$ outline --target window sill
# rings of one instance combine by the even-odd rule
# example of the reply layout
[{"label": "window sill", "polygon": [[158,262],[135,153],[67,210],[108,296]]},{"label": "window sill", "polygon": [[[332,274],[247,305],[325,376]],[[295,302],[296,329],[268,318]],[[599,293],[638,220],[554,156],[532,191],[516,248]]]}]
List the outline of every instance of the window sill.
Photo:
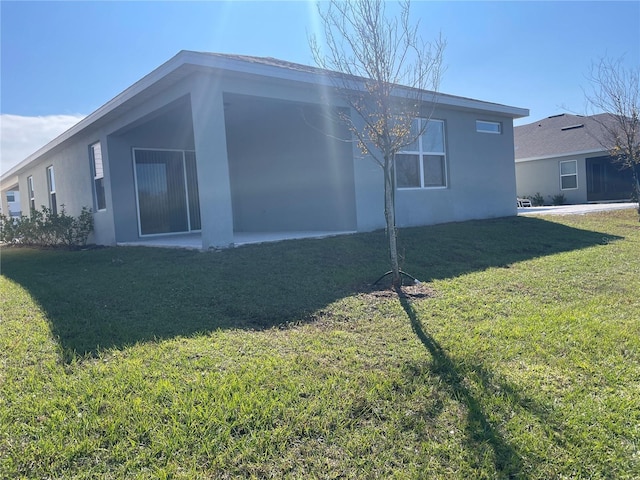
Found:
[{"label": "window sill", "polygon": [[444,190],[448,188],[447,186],[432,186],[428,187],[396,187],[397,191],[419,191],[438,190]]}]

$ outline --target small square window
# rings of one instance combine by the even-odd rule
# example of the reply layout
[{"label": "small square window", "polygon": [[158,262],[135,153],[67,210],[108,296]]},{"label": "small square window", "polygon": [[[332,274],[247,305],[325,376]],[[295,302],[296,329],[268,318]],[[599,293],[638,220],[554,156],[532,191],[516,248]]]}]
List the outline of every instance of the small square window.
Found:
[{"label": "small square window", "polygon": [[563,176],[561,179],[561,187],[563,190],[568,189],[576,189],[577,187],[577,179],[575,175],[571,175],[573,176]]},{"label": "small square window", "polygon": [[569,161],[567,162],[561,162],[560,165],[561,171],[561,175],[575,175],[576,173],[577,165],[575,161]]},{"label": "small square window", "polygon": [[398,188],[416,188],[420,187],[420,176],[419,155],[411,154],[396,154],[396,180]]},{"label": "small square window", "polygon": [[423,156],[424,182],[425,187],[439,187],[445,185],[445,173],[444,156],[438,155],[427,155]]},{"label": "small square window", "polygon": [[444,122],[436,121],[430,121],[427,126],[422,136],[422,153],[439,153],[444,152]]}]

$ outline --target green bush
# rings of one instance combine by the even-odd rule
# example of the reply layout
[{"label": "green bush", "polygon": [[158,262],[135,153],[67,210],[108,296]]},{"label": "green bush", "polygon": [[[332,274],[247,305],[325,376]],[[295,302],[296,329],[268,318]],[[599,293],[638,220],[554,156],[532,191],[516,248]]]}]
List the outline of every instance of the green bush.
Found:
[{"label": "green bush", "polygon": [[51,209],[43,206],[41,210],[33,209],[31,215],[18,218],[13,218],[0,214],[0,242],[7,244],[31,245],[40,246],[57,246],[74,247],[86,245],[89,234],[93,231],[93,217],[89,208],[83,207],[79,216],[75,217],[66,214],[63,204],[60,213],[53,213]]},{"label": "green bush", "polygon": [[539,193],[541,192],[536,192],[536,194],[532,196],[527,197],[525,197],[530,199],[532,203],[533,206],[543,206],[545,202],[543,196]]},{"label": "green bush", "polygon": [[563,205],[566,203],[566,199],[564,195],[565,194],[558,194],[553,196],[552,195],[551,202],[552,200],[552,205],[557,206]]}]

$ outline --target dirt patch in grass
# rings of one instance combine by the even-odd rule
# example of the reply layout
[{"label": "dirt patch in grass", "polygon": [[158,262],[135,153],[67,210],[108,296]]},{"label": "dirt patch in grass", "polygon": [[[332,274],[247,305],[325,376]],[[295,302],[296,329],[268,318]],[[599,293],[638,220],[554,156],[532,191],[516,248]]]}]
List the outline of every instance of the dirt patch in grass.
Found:
[{"label": "dirt patch in grass", "polygon": [[[429,284],[422,282],[414,284],[401,286],[401,293],[405,298],[412,299],[422,299],[435,297],[438,293]],[[362,295],[373,300],[376,299],[380,299],[397,298],[399,294],[395,289],[387,285],[367,285],[361,289]]]}]

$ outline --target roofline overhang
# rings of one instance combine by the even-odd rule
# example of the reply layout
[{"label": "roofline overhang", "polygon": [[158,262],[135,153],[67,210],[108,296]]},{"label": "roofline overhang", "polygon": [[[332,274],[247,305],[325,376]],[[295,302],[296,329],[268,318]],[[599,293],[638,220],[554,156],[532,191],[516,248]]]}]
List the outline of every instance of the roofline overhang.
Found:
[{"label": "roofline overhang", "polygon": [[[282,66],[253,62],[239,58],[189,51],[181,51],[175,58],[182,54],[189,60],[184,62],[202,67],[217,68],[237,72],[271,77],[298,82],[314,84],[334,88],[336,84],[332,77],[339,74],[317,68],[312,71],[307,71],[283,68]],[[524,108],[516,107],[430,91],[422,91],[427,96],[431,96],[432,100],[424,100],[428,103],[453,107],[497,113],[514,118],[521,118],[529,116],[529,110]],[[415,95],[416,90],[408,87],[398,86],[394,93],[399,98]],[[367,80],[354,77],[353,81],[347,81],[343,84],[362,88],[362,83]]]},{"label": "roofline overhang", "polygon": [[560,158],[576,156],[580,156],[590,154],[595,154],[599,153],[604,154],[608,154],[607,150],[603,149],[591,149],[589,150],[579,151],[548,155],[531,157],[523,158],[515,158],[515,162],[518,163],[531,161],[552,159],[555,158]]},{"label": "roofline overhang", "polygon": [[4,192],[5,191],[9,191],[14,190],[14,187],[19,187],[19,179],[18,175],[3,175],[0,184],[0,191]]},{"label": "roofline overhang", "polygon": [[[314,72],[292,69],[280,66],[248,61],[242,58],[183,50],[171,58],[80,121],[10,169],[0,177],[0,186],[5,184],[5,179],[17,175],[34,160],[52,150],[161,80],[182,67],[189,65],[206,69],[218,69],[227,71],[288,80],[331,87],[336,87],[328,72],[324,75],[320,69]],[[439,93],[425,91],[426,94],[434,94],[432,103],[453,108],[466,109],[502,115],[514,118],[521,118],[529,115],[529,110],[521,108]],[[408,88],[400,87],[398,92],[406,91],[407,96],[412,90]]]}]

